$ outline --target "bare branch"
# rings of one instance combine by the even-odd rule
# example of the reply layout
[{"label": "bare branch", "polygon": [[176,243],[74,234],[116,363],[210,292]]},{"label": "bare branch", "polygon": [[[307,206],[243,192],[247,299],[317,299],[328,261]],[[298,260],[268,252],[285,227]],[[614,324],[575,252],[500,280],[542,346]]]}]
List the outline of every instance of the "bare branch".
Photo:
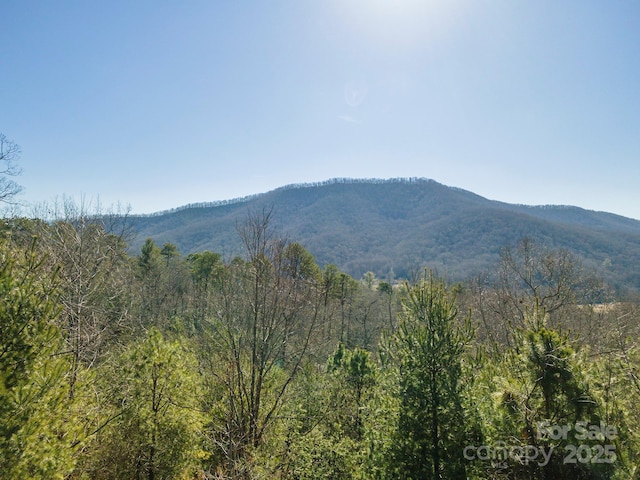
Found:
[{"label": "bare branch", "polygon": [[0,202],[11,204],[13,198],[23,190],[23,187],[13,180],[7,177],[13,177],[20,174],[21,170],[17,165],[21,152],[20,147],[15,143],[7,138],[4,134],[0,133]]}]

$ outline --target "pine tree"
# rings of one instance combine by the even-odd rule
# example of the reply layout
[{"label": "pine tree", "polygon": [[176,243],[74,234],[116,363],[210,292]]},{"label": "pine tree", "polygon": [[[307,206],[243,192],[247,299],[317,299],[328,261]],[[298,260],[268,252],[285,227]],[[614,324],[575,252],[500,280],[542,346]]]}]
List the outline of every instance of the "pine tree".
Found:
[{"label": "pine tree", "polygon": [[43,261],[35,253],[35,246],[24,252],[0,244],[0,478],[60,479],[69,474],[74,466],[74,446],[79,443],[82,430],[73,419],[74,400],[70,398],[68,384],[64,378],[70,367],[68,359],[62,350],[63,337],[55,322],[60,311],[54,274],[48,273],[43,269]]},{"label": "pine tree", "polygon": [[390,451],[387,472],[389,478],[416,479],[420,478],[447,479],[465,478],[465,464],[462,454],[465,443],[465,421],[462,403],[462,357],[473,334],[467,320],[459,322],[455,297],[442,282],[429,275],[416,285],[409,288],[404,302],[398,330],[392,342],[391,354],[397,363],[399,388],[399,413]]},{"label": "pine tree", "polygon": [[149,480],[176,478],[186,474],[190,479],[197,469],[202,451],[202,416],[199,410],[199,383],[195,358],[179,340],[167,340],[157,328],[152,328],[142,340],[132,344],[110,364],[103,367],[101,373],[104,382],[110,382],[103,389],[111,394],[114,421],[105,427],[95,439],[93,460],[87,468],[92,478],[137,478]]}]

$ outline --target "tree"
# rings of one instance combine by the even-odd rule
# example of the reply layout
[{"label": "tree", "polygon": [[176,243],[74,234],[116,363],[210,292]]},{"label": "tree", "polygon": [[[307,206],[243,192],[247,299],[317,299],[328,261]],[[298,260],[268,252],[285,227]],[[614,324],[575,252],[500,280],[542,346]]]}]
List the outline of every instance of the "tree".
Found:
[{"label": "tree", "polygon": [[363,274],[362,278],[362,282],[368,289],[373,290],[375,285],[377,281],[375,273],[370,271],[368,271]]},{"label": "tree", "polygon": [[167,340],[157,328],[151,328],[143,339],[130,345],[110,363],[101,367],[102,388],[109,393],[111,415],[114,420],[103,428],[95,438],[93,455],[85,468],[91,479],[130,478],[153,480],[179,478],[194,478],[194,474],[199,468],[199,461],[202,456],[202,431],[203,419],[199,409],[199,381],[195,356],[178,340]]},{"label": "tree", "polygon": [[56,204],[57,220],[47,224],[39,224],[35,233],[41,238],[41,248],[46,252],[51,268],[59,267],[62,310],[60,317],[60,326],[72,357],[71,373],[68,378],[71,387],[70,395],[74,395],[79,371],[98,362],[105,352],[108,343],[132,327],[128,320],[131,309],[132,283],[130,264],[126,249],[126,217],[117,213],[113,218],[101,213],[99,207],[93,212],[89,212],[89,207],[66,199],[59,212]]},{"label": "tree", "polygon": [[338,380],[338,388],[334,396],[334,411],[337,421],[335,422],[340,434],[345,434],[356,440],[361,440],[363,435],[363,425],[362,412],[364,408],[365,393],[375,385],[375,366],[371,360],[369,352],[357,347],[352,350],[347,349],[340,343],[337,349],[329,361],[328,370],[333,377]]},{"label": "tree", "polygon": [[474,306],[479,315],[483,330],[480,335],[485,336],[497,348],[505,344],[512,345],[514,341],[512,334],[515,330],[523,327],[525,323],[525,316],[535,308],[544,309],[552,325],[570,327],[586,337],[591,335],[592,321],[584,318],[586,311],[577,309],[576,305],[586,305],[604,302],[609,298],[606,289],[598,278],[584,269],[579,259],[569,251],[562,249],[550,249],[525,237],[514,247],[508,246],[502,249],[501,258],[496,275],[486,275],[479,277],[471,287],[474,292]]},{"label": "tree", "polygon": [[392,339],[391,352],[398,369],[399,409],[387,470],[388,478],[409,478],[456,479],[465,477],[465,464],[462,454],[465,443],[465,416],[463,408],[462,360],[467,346],[472,338],[472,331],[467,317],[460,323],[454,294],[447,290],[443,282],[435,279],[431,273],[409,289],[403,303],[398,331]]},{"label": "tree", "polygon": [[22,187],[8,177],[14,177],[20,174],[21,170],[17,167],[17,163],[20,157],[21,151],[19,146],[15,143],[7,138],[4,134],[0,133],[0,202],[8,203],[12,203],[13,198],[22,191]]},{"label": "tree", "polygon": [[0,478],[62,479],[72,471],[75,462],[74,448],[82,439],[82,430],[73,417],[75,403],[68,395],[69,386],[64,380],[69,368],[69,362],[64,353],[62,336],[56,322],[61,310],[55,274],[48,273],[43,267],[43,259],[36,254],[35,248],[23,251],[8,248],[4,243],[0,245],[0,362]]},{"label": "tree", "polygon": [[617,444],[619,446],[617,467],[626,473],[626,477],[635,479],[640,471],[640,460],[637,454],[640,448],[640,433],[636,427],[640,422],[640,345],[638,341],[640,337],[640,305],[637,298],[635,302],[618,303],[601,308],[596,321],[602,325],[603,333],[600,337],[600,345],[590,348],[591,358],[598,359],[593,364],[598,371],[591,385],[598,394],[599,402],[602,407],[602,416],[607,425],[616,425],[620,434]]},{"label": "tree", "polygon": [[[611,478],[613,468],[611,464],[603,462],[580,461],[573,463],[566,462],[570,446],[588,448],[590,456],[595,439],[576,438],[577,429],[572,427],[581,421],[586,425],[600,425],[600,416],[598,403],[589,386],[586,365],[580,362],[580,357],[566,336],[548,326],[548,317],[542,308],[538,307],[525,314],[525,326],[516,331],[514,348],[506,351],[496,363],[501,372],[495,372],[494,380],[497,390],[490,393],[487,398],[498,398],[497,411],[488,415],[495,423],[492,428],[496,428],[494,444],[500,441],[516,442],[516,447],[531,445],[549,452],[549,461],[545,464],[516,461],[512,458],[505,458],[501,470],[512,478],[541,479],[547,480],[559,478],[592,479]],[[545,425],[567,427],[563,435],[547,435]]]},{"label": "tree", "polygon": [[[340,343],[350,344],[350,323],[349,306],[353,301],[358,289],[359,283],[346,273],[340,272],[337,266],[329,264],[322,273],[323,290],[323,296],[325,309],[330,308],[330,302],[336,300],[339,302],[339,307],[340,323],[339,327],[334,327],[333,323],[333,312],[327,315],[327,321],[324,326],[326,330],[326,334],[329,340],[333,340],[335,335],[337,335]],[[338,328],[337,332],[333,331]]]},{"label": "tree", "polygon": [[140,315],[143,322],[154,320],[156,316],[160,314],[160,310],[162,306],[162,299],[161,288],[163,261],[160,248],[155,243],[153,239],[147,238],[141,249],[140,255],[138,256],[136,273],[141,285],[142,295],[141,302],[142,300]]},{"label": "tree", "polygon": [[276,237],[270,227],[270,212],[248,216],[247,223],[239,227],[239,234],[245,246],[248,259],[244,262],[237,261],[227,267],[221,281],[212,317],[208,319],[205,337],[208,341],[204,361],[217,380],[212,387],[212,411],[214,415],[212,437],[227,474],[234,478],[244,478],[248,475],[247,464],[253,450],[260,447],[266,434],[276,420],[288,389],[301,367],[308,351],[310,338],[316,327],[321,299],[318,290],[317,267],[311,264],[308,253],[295,245]]},{"label": "tree", "polygon": [[387,328],[390,333],[394,332],[396,327],[395,322],[396,315],[393,309],[394,292],[393,287],[390,283],[382,281],[378,286],[378,291],[383,294],[386,298],[387,307],[388,313],[388,324]]},{"label": "tree", "polygon": [[502,293],[503,301],[519,319],[524,319],[526,312],[536,305],[550,315],[560,312],[564,307],[574,304],[589,304],[599,301],[604,293],[601,282],[584,271],[580,261],[575,255],[565,249],[551,250],[525,237],[514,250],[508,247],[503,249],[499,271],[499,287]]},{"label": "tree", "polygon": [[166,242],[161,249],[155,243],[153,239],[148,238],[143,245],[137,260],[135,269],[139,287],[142,293],[139,304],[139,314],[143,324],[160,326],[165,325],[171,320],[180,317],[187,312],[188,295],[191,284],[189,277],[189,266],[181,257],[175,245]]},{"label": "tree", "polygon": [[186,259],[191,275],[192,283],[194,287],[194,318],[196,327],[199,328],[209,312],[211,306],[211,297],[214,288],[219,288],[220,284],[220,279],[224,272],[224,265],[220,254],[208,251],[188,255]]}]

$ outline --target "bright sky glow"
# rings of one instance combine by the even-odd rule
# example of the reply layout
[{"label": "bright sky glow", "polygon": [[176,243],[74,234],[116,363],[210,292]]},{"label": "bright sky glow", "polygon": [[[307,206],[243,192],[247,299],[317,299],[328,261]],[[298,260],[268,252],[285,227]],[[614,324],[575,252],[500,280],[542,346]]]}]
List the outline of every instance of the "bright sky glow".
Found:
[{"label": "bright sky glow", "polygon": [[195,202],[221,200],[267,191],[285,184],[320,181],[335,177],[372,178],[423,176],[504,202],[533,204],[568,204],[640,218],[640,3],[631,1],[551,0],[356,0],[237,2],[196,0],[188,2],[127,1],[93,2],[35,0],[3,3],[0,36],[0,131],[22,147],[22,202],[30,204],[65,196],[99,198],[103,204],[130,204],[134,213],[152,212]]}]

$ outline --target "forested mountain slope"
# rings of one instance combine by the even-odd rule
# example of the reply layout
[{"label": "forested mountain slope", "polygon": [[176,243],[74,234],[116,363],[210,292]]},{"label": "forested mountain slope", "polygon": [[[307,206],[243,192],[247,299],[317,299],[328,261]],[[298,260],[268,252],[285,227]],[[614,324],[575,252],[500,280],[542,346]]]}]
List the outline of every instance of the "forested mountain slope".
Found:
[{"label": "forested mountain slope", "polygon": [[602,212],[597,212],[569,206],[533,206],[515,205],[489,200],[471,192],[446,186],[427,179],[362,180],[336,179],[321,183],[286,186],[266,193],[231,201],[188,206],[148,216],[135,216],[132,220],[136,236],[130,245],[135,252],[149,236],[159,244],[174,243],[183,254],[206,250],[218,252],[228,258],[241,252],[236,227],[251,212],[273,209],[274,221],[283,234],[305,246],[321,265],[332,263],[357,278],[366,271],[372,271],[386,279],[392,271],[396,277],[407,277],[419,266],[428,266],[453,279],[467,278],[495,265],[502,247],[516,243],[526,235],[552,248],[565,248],[579,255],[587,267],[595,269],[611,284],[623,291],[640,289],[640,221]]}]

